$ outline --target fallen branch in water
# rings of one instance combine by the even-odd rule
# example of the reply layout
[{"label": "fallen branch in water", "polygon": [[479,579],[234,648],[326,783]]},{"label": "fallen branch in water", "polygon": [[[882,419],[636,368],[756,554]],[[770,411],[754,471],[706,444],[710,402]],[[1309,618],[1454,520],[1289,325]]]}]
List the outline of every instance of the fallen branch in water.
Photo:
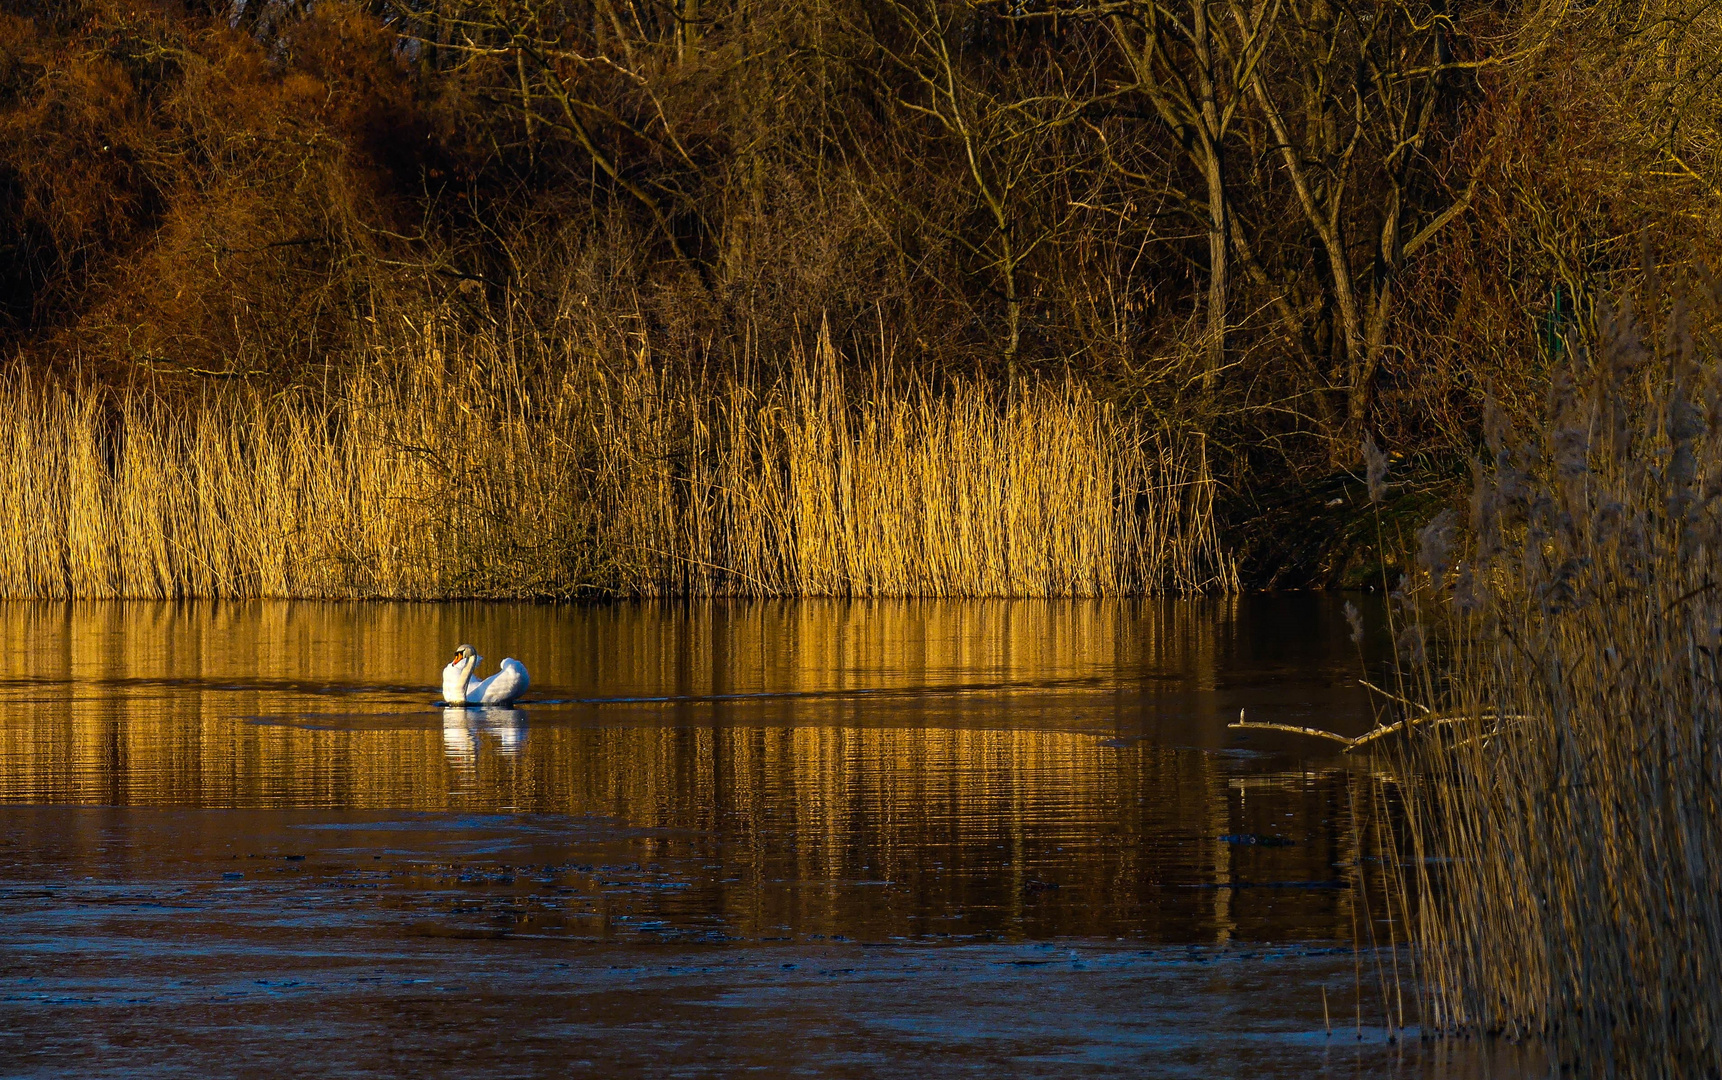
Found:
[{"label": "fallen branch in water", "polygon": [[[1386,725],[1381,725],[1358,737],[1348,737],[1325,729],[1268,722],[1250,722],[1244,719],[1244,710],[1240,709],[1239,721],[1227,724],[1229,729],[1253,730],[1271,730],[1327,739],[1341,743],[1346,754],[1385,736],[1404,731],[1409,727],[1442,727],[1477,719],[1466,715],[1428,715],[1410,718]],[[1526,716],[1513,714],[1496,718],[1496,726],[1484,735],[1492,735],[1501,732],[1503,724],[1518,724],[1530,718]]]},{"label": "fallen branch in water", "polygon": [[1229,729],[1273,730],[1333,740],[1343,744],[1349,750],[1357,740],[1323,729],[1267,722],[1249,722],[1244,719],[1244,710],[1240,709],[1240,719],[1236,722],[1228,724]]}]

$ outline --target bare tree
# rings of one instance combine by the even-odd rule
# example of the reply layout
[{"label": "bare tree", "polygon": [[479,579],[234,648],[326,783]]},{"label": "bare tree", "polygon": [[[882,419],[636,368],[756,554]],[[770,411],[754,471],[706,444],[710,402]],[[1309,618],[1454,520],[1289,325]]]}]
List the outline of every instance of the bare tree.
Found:
[{"label": "bare tree", "polygon": [[[1387,0],[1360,7],[1326,0],[1285,0],[1285,14],[1276,24],[1269,62],[1254,67],[1247,83],[1293,193],[1293,208],[1312,232],[1325,263],[1324,287],[1337,317],[1336,350],[1344,374],[1345,418],[1342,446],[1353,446],[1369,427],[1396,278],[1407,260],[1471,202],[1474,181],[1455,197],[1438,203],[1408,197],[1420,183],[1427,194],[1435,164],[1427,146],[1450,73],[1475,64],[1452,56],[1452,18],[1434,4]],[[1256,30],[1260,19],[1236,0],[1227,3],[1238,34]],[[1363,251],[1352,229],[1367,235]]]},{"label": "bare tree", "polygon": [[575,143],[598,172],[647,212],[663,240],[678,259],[687,259],[685,228],[703,231],[698,202],[685,178],[702,172],[665,104],[665,85],[674,81],[676,67],[690,63],[691,52],[699,46],[697,0],[678,0],[661,10],[626,0],[629,19],[623,20],[613,0],[448,0],[422,11],[402,9],[403,25],[427,47],[463,58],[465,63],[489,63],[508,75],[490,82],[496,101],[518,113],[528,138],[538,129],[558,133]]},{"label": "bare tree", "polygon": [[1214,0],[1166,3],[1155,0],[1126,0],[1060,8],[1062,16],[1093,19],[1102,22],[1124,63],[1125,76],[1108,93],[1109,104],[1144,98],[1155,116],[1165,125],[1204,184],[1202,198],[1179,191],[1175,194],[1198,213],[1207,233],[1208,263],[1203,388],[1210,395],[1216,390],[1226,363],[1226,340],[1230,299],[1230,253],[1233,232],[1227,158],[1233,128],[1278,13],[1281,0],[1260,0],[1235,32],[1223,6]]},{"label": "bare tree", "polygon": [[923,224],[941,231],[972,254],[993,277],[1004,304],[1006,331],[1003,353],[1008,373],[1015,375],[1022,339],[1025,265],[1039,247],[1053,238],[1069,215],[1054,194],[1057,179],[1075,166],[1068,156],[1055,151],[1054,137],[1079,117],[1085,98],[1073,90],[1064,70],[1030,45],[1013,51],[996,43],[990,56],[970,43],[987,31],[1004,36],[1023,33],[1007,19],[991,17],[982,9],[945,0],[885,0],[896,32],[873,34],[876,46],[896,74],[907,78],[891,95],[898,108],[929,123],[934,141],[950,150],[967,192],[984,223],[979,230],[965,228],[959,216],[925,215]]}]

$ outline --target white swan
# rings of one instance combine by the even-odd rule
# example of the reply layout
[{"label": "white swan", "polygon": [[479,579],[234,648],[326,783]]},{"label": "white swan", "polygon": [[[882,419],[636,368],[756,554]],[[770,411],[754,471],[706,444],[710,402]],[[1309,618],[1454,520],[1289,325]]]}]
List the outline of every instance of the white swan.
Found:
[{"label": "white swan", "polygon": [[513,702],[526,692],[530,684],[528,672],[523,664],[511,658],[502,660],[498,672],[481,681],[472,680],[473,669],[482,659],[469,644],[461,644],[457,649],[453,660],[442,671],[442,688],[444,701],[452,705],[472,704],[501,705]]}]

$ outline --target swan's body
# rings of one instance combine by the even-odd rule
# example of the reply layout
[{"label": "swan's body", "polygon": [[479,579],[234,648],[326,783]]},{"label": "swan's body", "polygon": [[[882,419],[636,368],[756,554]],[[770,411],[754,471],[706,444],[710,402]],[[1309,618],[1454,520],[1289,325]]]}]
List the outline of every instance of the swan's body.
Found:
[{"label": "swan's body", "polygon": [[472,671],[482,659],[469,644],[457,647],[454,659],[443,669],[442,680],[443,700],[450,705],[480,704],[487,705],[503,705],[513,702],[526,692],[530,684],[528,672],[523,664],[511,658],[503,659],[498,672],[480,681],[473,680]]}]

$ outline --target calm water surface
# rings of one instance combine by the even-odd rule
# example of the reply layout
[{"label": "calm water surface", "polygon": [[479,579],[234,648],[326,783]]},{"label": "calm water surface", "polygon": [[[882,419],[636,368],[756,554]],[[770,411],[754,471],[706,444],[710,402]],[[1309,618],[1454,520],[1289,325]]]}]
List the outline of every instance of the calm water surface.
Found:
[{"label": "calm water surface", "polygon": [[[1295,739],[1227,731],[1238,714],[1360,733],[1374,721],[1357,676],[1378,658],[1353,644],[1336,599],[1313,595],[1202,602],[823,602],[589,606],[260,603],[0,604],[0,1074],[611,1075],[619,1073],[861,1075],[1526,1075],[1531,1065],[1516,1048],[1386,1040],[1378,970],[1391,971],[1392,951],[1355,956],[1352,927],[1391,932],[1355,887],[1370,871],[1367,767]],[[439,669],[459,642],[527,663],[535,685],[518,709],[443,709],[435,701]]]}]

